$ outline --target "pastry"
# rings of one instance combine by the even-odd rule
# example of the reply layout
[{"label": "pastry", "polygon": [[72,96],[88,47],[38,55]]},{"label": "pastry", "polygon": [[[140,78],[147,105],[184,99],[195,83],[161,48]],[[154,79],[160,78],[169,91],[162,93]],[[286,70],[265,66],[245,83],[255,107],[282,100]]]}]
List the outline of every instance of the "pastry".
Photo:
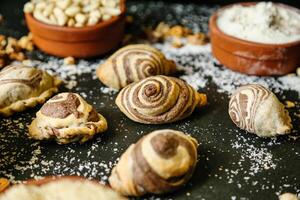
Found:
[{"label": "pastry", "polygon": [[207,102],[206,95],[199,93],[189,85],[183,81],[177,78],[159,75],[144,79],[138,82],[129,85],[121,90],[116,99],[116,103],[120,110],[128,117],[134,121],[146,124],[161,124],[174,122],[187,117],[194,111],[195,107],[199,107],[204,106]]},{"label": "pastry", "polygon": [[105,200],[125,200],[126,198],[121,196],[116,192],[109,188],[97,182],[92,181],[79,177],[62,177],[60,178],[47,178],[35,181],[30,181],[25,184],[19,184],[11,187],[6,191],[2,194],[0,194],[0,200],[97,200]]},{"label": "pastry", "polygon": [[46,72],[35,68],[19,65],[15,66],[8,66],[4,68],[0,71],[0,115],[6,116],[10,116],[14,113],[23,111],[28,108],[44,103],[48,98],[58,91],[58,88],[62,81],[50,75]]},{"label": "pastry", "polygon": [[8,180],[4,178],[0,178],[0,193],[6,189],[8,187],[9,187],[10,184],[9,180]]},{"label": "pastry", "polygon": [[252,84],[244,86],[237,89],[232,96],[229,103],[229,114],[233,122],[240,128],[247,131],[247,132],[254,133],[261,137],[273,137],[277,135],[282,135],[290,133],[292,129],[291,119],[287,110],[285,110],[284,106],[271,91],[260,85],[256,84]]},{"label": "pastry", "polygon": [[117,164],[113,169],[109,178],[109,182],[112,188],[121,194],[127,196],[140,196],[148,193],[159,194],[170,192],[185,184],[191,177],[197,162],[197,150],[198,144],[197,140],[179,131],[166,129],[152,132],[140,139],[136,144],[132,144],[123,154]]},{"label": "pastry", "polygon": [[79,95],[74,93],[60,93],[55,96],[46,102],[38,112],[37,111],[36,117],[33,121],[29,126],[29,135],[34,139],[40,140],[51,139],[55,139],[58,143],[63,144],[78,141],[82,143],[92,138],[95,134],[103,132],[107,129],[107,124],[106,120],[102,115],[98,114],[96,110],[89,104]]},{"label": "pastry", "polygon": [[158,50],[148,45],[139,44],[137,45],[129,45],[120,49],[115,53],[105,62],[98,67],[96,73],[100,80],[107,86],[118,90],[124,87],[133,82],[136,82],[147,77],[158,75],[168,75],[176,71],[176,66],[174,62],[165,58],[165,56]]}]

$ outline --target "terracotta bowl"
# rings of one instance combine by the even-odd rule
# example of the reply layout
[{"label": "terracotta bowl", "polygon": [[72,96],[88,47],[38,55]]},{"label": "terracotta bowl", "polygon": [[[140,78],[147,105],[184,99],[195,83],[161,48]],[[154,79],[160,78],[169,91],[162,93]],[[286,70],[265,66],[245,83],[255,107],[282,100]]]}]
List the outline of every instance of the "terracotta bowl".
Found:
[{"label": "terracotta bowl", "polygon": [[117,47],[122,39],[124,34],[125,18],[125,11],[126,9],[125,0],[121,0],[120,7],[121,5],[121,15],[113,17],[109,20],[101,22],[93,26],[79,27],[81,28],[71,27],[64,27],[46,24],[42,22],[37,20],[30,14],[25,14],[26,23],[33,36],[33,40],[36,46],[46,53],[57,56],[62,57],[72,56],[78,58],[85,58],[97,56],[106,53],[111,50]]},{"label": "terracotta bowl", "polygon": [[[233,4],[222,8],[217,11],[211,16],[209,24],[211,41],[212,49],[212,53],[219,62],[225,66],[235,71],[251,75],[267,76],[274,75],[284,75],[294,71],[298,67],[300,67],[300,61],[299,57],[300,47],[300,41],[282,44],[264,44],[242,40],[226,34],[219,29],[216,22],[219,12],[232,6],[238,4]],[[287,8],[295,10],[300,13],[300,11],[292,7],[282,4],[276,4]],[[247,6],[251,6],[256,3],[240,3],[240,5]]]}]

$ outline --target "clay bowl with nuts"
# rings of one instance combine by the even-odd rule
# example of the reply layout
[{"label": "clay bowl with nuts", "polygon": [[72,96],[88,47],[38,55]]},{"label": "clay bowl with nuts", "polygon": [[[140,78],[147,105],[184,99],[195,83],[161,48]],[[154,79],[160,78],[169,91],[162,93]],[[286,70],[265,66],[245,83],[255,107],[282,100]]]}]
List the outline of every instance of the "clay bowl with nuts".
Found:
[{"label": "clay bowl with nuts", "polygon": [[113,16],[108,20],[100,22],[93,26],[75,27],[52,25],[44,23],[34,18],[32,14],[25,13],[25,17],[27,25],[33,37],[33,41],[36,46],[43,51],[51,55],[62,57],[72,56],[76,58],[87,58],[105,54],[118,46],[123,38],[124,34],[125,20],[126,4],[126,0],[120,0],[120,7],[121,13],[117,16]]},{"label": "clay bowl with nuts", "polygon": [[[299,51],[300,53],[300,41],[281,44],[268,44],[252,42],[234,37],[224,33],[219,28],[217,24],[218,14],[224,10],[236,4],[232,4],[224,7],[215,12],[211,17],[209,23],[211,44],[212,46],[212,52],[214,56],[220,63],[234,71],[250,75],[267,76],[280,75],[284,75],[294,71],[300,66]],[[300,13],[300,11],[292,7],[281,4],[275,4],[293,10]],[[243,6],[252,6],[256,3],[239,3]]]}]

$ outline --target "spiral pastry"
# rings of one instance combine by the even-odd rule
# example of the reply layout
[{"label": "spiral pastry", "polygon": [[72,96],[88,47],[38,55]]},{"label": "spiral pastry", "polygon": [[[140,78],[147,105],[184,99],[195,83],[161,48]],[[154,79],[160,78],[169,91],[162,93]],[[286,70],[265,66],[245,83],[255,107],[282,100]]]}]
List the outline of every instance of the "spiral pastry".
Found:
[{"label": "spiral pastry", "polygon": [[185,184],[191,178],[197,162],[197,150],[198,144],[197,140],[179,131],[166,129],[152,132],[140,139],[136,144],[132,144],[122,155],[117,165],[113,169],[109,178],[109,182],[112,188],[123,195],[128,196],[141,196],[148,193],[160,194],[172,191]]},{"label": "spiral pastry", "polygon": [[96,133],[104,132],[107,128],[107,123],[105,118],[101,115],[79,95],[74,93],[60,93],[47,101],[37,113],[36,116],[37,116],[29,126],[29,134],[33,139],[42,140],[51,139],[55,139],[58,143],[63,144],[78,141],[82,143],[92,138]]},{"label": "spiral pastry", "polygon": [[0,71],[0,115],[6,116],[10,116],[16,112],[20,112],[26,110],[26,109],[43,103],[52,95],[58,91],[58,88],[62,81],[50,75],[46,72],[35,68],[21,65],[12,65],[6,67]]},{"label": "spiral pastry", "polygon": [[122,89],[116,99],[116,103],[120,110],[128,117],[134,121],[146,124],[161,124],[174,122],[188,117],[194,110],[196,106],[200,107],[205,105],[207,102],[206,95],[199,93],[189,85],[183,81],[177,78],[159,75],[157,76],[153,76],[132,84]]},{"label": "spiral pastry", "polygon": [[174,62],[165,58],[165,56],[158,50],[148,45],[139,44],[137,45],[130,45],[122,48],[112,55],[105,63],[100,65],[97,70],[96,73],[99,79],[107,86],[118,90],[124,87],[133,82],[136,82],[150,76],[159,75],[168,75],[176,71],[176,66]]},{"label": "spiral pastry", "polygon": [[285,110],[284,106],[271,91],[260,85],[256,84],[251,84],[238,88],[237,90],[232,96],[229,103],[229,114],[232,120],[238,127],[251,133],[254,133],[262,137],[272,137],[278,135],[286,134],[290,133],[292,128],[291,119],[287,110]]}]

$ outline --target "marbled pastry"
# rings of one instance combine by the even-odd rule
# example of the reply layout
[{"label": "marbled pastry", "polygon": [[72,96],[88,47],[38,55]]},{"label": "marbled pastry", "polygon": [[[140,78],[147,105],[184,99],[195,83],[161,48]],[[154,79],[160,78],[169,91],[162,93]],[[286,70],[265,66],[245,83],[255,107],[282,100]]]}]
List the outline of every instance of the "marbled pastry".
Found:
[{"label": "marbled pastry", "polygon": [[78,141],[82,143],[92,138],[95,134],[103,132],[107,129],[107,123],[105,118],[101,115],[89,104],[79,95],[74,93],[60,93],[55,96],[46,102],[38,112],[37,111],[36,117],[33,121],[29,126],[29,133],[32,138],[38,140],[55,139],[58,143],[63,144]]},{"label": "marbled pastry", "polygon": [[25,66],[18,65],[14,66],[8,66],[0,71],[0,115],[9,116],[16,112],[20,112],[26,109],[43,103],[51,96],[58,91],[58,88],[61,83],[60,80],[50,75],[46,72],[35,68]]},{"label": "marbled pastry", "polygon": [[284,107],[284,106],[271,91],[260,85],[256,84],[251,84],[249,85],[243,86],[237,89],[232,96],[229,103],[229,114],[233,122],[239,127],[251,133],[254,133],[262,137],[272,137],[278,135],[282,135],[290,133],[292,129],[291,119],[288,112]]},{"label": "marbled pastry", "polygon": [[161,124],[174,122],[186,118],[193,112],[196,107],[204,106],[207,102],[206,95],[198,93],[198,92],[185,82],[177,78],[159,75],[144,79],[138,82],[129,85],[121,90],[116,99],[116,103],[120,110],[128,117],[134,121],[146,124]]},{"label": "marbled pastry", "polygon": [[118,90],[124,87],[133,82],[135,82],[150,76],[159,75],[168,75],[176,71],[176,66],[174,62],[165,58],[165,56],[158,50],[148,45],[139,44],[137,45],[130,45],[122,48],[115,53],[105,62],[99,66],[96,73],[100,80],[107,86]]},{"label": "marbled pastry", "polygon": [[166,129],[152,132],[140,139],[136,144],[132,144],[122,155],[117,165],[113,168],[112,173],[109,178],[109,182],[111,187],[123,195],[128,196],[140,196],[148,193],[159,194],[170,192],[185,184],[191,178],[197,162],[197,150],[198,144],[197,140],[179,131]]},{"label": "marbled pastry", "polygon": [[123,197],[114,191],[110,188],[99,183],[79,177],[66,177],[54,178],[50,178],[43,179],[36,181],[30,181],[25,184],[18,184],[8,188],[5,192],[0,194],[0,200],[126,200],[127,198]]}]

